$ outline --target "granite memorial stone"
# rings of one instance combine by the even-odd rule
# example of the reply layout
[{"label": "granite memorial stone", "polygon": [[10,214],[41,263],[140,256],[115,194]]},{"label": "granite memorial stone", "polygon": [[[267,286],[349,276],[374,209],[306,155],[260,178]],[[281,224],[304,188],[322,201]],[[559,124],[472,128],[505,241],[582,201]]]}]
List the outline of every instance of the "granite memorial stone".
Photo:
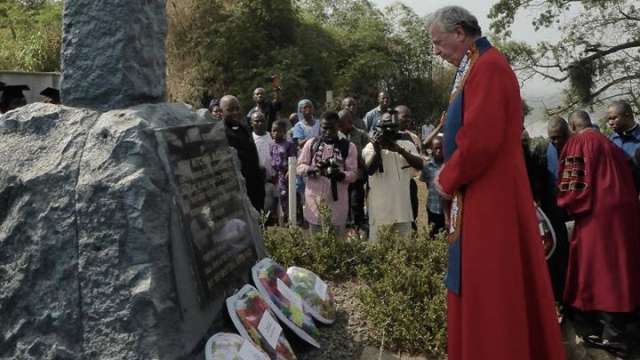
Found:
[{"label": "granite memorial stone", "polygon": [[150,0],[142,1],[120,0],[101,1],[85,0],[65,0],[63,18],[61,99],[63,104],[100,110],[108,110],[133,106],[144,103],[158,103],[165,100],[166,92],[166,66],[165,45],[167,26],[165,0]]},{"label": "granite memorial stone", "polygon": [[166,32],[165,1],[108,1],[68,0],[64,2],[62,105],[34,103],[0,116],[0,314],[0,359],[202,359],[206,339],[219,329],[226,294],[242,286],[250,274],[242,275],[248,264],[265,254],[256,218],[250,216],[250,203],[242,188],[224,133],[217,130],[209,111],[197,112],[184,104],[162,104],[166,93],[164,43]]}]

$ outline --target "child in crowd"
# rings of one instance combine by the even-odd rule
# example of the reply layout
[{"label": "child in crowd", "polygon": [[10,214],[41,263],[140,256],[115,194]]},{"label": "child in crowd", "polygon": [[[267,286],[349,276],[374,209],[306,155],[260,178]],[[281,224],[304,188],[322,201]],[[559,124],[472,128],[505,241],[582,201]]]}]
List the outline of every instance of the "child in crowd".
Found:
[{"label": "child in crowd", "polygon": [[420,181],[427,182],[428,191],[426,208],[428,216],[428,223],[431,229],[430,234],[432,237],[442,230],[445,230],[445,216],[443,208],[443,198],[436,190],[434,184],[434,180],[437,172],[442,168],[444,159],[443,152],[443,137],[438,134],[431,143],[431,157],[429,161],[425,163],[421,172]]},{"label": "child in crowd", "polygon": [[271,135],[273,139],[270,143],[269,150],[271,158],[271,165],[276,182],[279,196],[280,206],[284,214],[285,223],[288,218],[288,158],[292,156],[297,158],[298,148],[292,141],[286,139],[285,135],[286,129],[286,122],[279,120],[274,122],[271,129]]},{"label": "child in crowd", "polygon": [[269,150],[272,139],[271,135],[266,127],[266,119],[262,112],[256,111],[250,115],[251,125],[253,130],[252,135],[258,153],[259,163],[265,182],[265,201],[264,212],[266,216],[266,226],[273,226],[277,224],[277,200],[273,197],[278,195],[274,184],[273,171],[271,165],[271,158]]}]

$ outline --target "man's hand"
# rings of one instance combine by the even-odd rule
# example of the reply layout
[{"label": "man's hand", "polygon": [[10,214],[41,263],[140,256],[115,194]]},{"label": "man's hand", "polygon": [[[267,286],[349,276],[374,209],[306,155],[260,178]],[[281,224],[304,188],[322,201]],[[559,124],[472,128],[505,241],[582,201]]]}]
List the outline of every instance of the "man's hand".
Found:
[{"label": "man's hand", "polygon": [[380,153],[381,149],[380,141],[379,141],[381,134],[377,132],[375,132],[371,138],[371,142],[373,145],[374,150],[376,153]]},{"label": "man's hand", "polygon": [[338,170],[334,170],[330,172],[329,172],[326,177],[332,180],[339,181],[341,181],[345,179],[346,178],[346,174],[343,172]]},{"label": "man's hand", "polygon": [[401,154],[404,150],[401,146],[396,143],[391,143],[386,149],[393,152]]},{"label": "man's hand", "polygon": [[443,189],[440,183],[439,176],[441,171],[444,167],[436,173],[434,181],[434,184],[437,192],[441,194],[441,195],[444,199],[449,200],[453,199],[453,195],[446,193]]},{"label": "man's hand", "polygon": [[279,88],[281,86],[281,82],[280,75],[276,75],[278,74],[274,75],[273,74],[273,79],[271,83],[271,84],[273,87],[274,88]]}]

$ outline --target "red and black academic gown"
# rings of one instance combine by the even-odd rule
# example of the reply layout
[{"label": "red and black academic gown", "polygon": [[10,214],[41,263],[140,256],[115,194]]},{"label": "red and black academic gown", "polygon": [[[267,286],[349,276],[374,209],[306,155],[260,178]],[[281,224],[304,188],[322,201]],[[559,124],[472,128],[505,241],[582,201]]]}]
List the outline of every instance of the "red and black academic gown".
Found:
[{"label": "red and black academic gown", "polygon": [[[450,104],[445,125],[445,147],[456,147],[446,161],[439,178],[444,191],[451,194],[458,190],[463,190],[464,196],[461,218],[461,236],[450,246],[450,257],[455,256],[457,243],[459,248],[459,283],[456,292],[452,291],[448,280],[448,360],[565,360],[565,355],[535,212],[521,148],[522,112],[518,81],[506,59],[483,38],[475,42],[482,54],[471,66],[463,90],[457,94]],[[450,272],[456,272],[455,261],[449,260]],[[457,122],[459,127],[451,138],[451,127],[456,127]]]},{"label": "red and black academic gown", "polygon": [[632,175],[624,153],[601,134],[593,130],[586,130],[567,141],[560,156],[559,173],[561,177],[559,184],[558,205],[567,209],[576,221],[570,243],[569,260],[564,296],[564,302],[583,311],[631,312],[640,306],[640,263],[637,258],[640,253],[640,202],[634,186]]}]

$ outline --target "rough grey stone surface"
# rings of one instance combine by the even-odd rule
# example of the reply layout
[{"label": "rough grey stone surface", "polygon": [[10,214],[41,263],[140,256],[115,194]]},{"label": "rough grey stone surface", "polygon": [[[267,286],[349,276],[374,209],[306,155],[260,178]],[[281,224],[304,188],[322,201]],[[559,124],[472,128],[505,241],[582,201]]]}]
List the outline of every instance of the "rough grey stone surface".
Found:
[{"label": "rough grey stone surface", "polygon": [[79,309],[80,305],[78,272],[77,229],[74,213],[75,186],[78,177],[79,162],[87,133],[99,116],[93,112],[42,104],[31,104],[17,111],[10,112],[0,117],[0,312],[2,316],[0,323],[0,358],[31,359],[82,359],[82,327]]},{"label": "rough grey stone surface", "polygon": [[[146,105],[103,113],[39,103],[30,105],[0,116],[0,284],[0,359],[172,359],[201,357],[201,350],[192,346],[201,339],[186,341],[187,336],[204,337],[203,331],[185,334],[185,327],[174,279],[172,253],[182,233],[178,224],[179,214],[173,202],[168,179],[156,147],[155,128],[202,123],[208,121],[184,105],[168,104]],[[221,309],[202,309],[202,321],[211,321]]]},{"label": "rough grey stone surface", "polygon": [[162,102],[166,95],[166,69],[165,42],[167,30],[166,9],[166,0],[150,0],[142,1],[120,0],[101,1],[85,0],[65,0],[64,5],[62,51],[61,55],[62,67],[61,96],[63,104],[72,106],[83,107],[105,111],[133,106],[145,103],[155,103]]}]

